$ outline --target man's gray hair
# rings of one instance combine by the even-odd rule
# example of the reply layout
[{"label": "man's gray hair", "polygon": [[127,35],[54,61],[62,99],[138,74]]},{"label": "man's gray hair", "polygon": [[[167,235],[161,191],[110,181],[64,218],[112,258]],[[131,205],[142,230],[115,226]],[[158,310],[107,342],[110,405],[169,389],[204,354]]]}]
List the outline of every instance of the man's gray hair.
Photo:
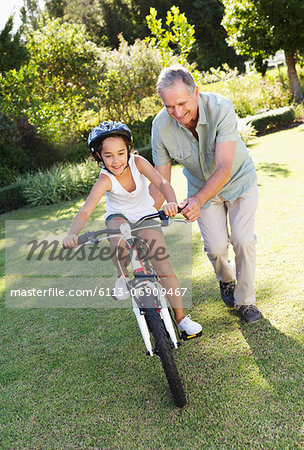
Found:
[{"label": "man's gray hair", "polygon": [[192,95],[194,91],[196,85],[192,75],[189,70],[184,67],[180,65],[174,65],[163,69],[159,75],[156,87],[157,92],[161,97],[161,92],[167,88],[172,87],[176,82],[181,81],[185,84],[190,94]]}]

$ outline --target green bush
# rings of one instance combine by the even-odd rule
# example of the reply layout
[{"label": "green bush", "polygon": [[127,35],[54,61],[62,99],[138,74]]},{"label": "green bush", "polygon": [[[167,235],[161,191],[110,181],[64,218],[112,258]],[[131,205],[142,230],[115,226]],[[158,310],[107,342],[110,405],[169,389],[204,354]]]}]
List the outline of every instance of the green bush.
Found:
[{"label": "green bush", "polygon": [[222,78],[222,81],[216,82],[209,84],[200,84],[200,91],[210,91],[219,93],[232,101],[236,112],[239,117],[244,118],[250,115],[256,114],[261,110],[278,108],[291,105],[291,96],[288,87],[288,80],[285,69],[268,71],[264,80],[259,74],[253,73],[244,76],[228,77],[233,74],[226,69],[227,73],[227,78]]},{"label": "green bush", "polygon": [[12,146],[0,146],[0,153],[1,161],[8,167],[15,170],[19,173],[25,172],[34,169],[35,165],[34,155],[27,150],[20,147],[16,147]]},{"label": "green bush", "polygon": [[62,200],[69,200],[83,194],[89,193],[97,179],[100,169],[94,160],[88,162],[76,165],[65,164],[58,166],[54,166],[50,169],[46,171],[41,171],[35,174],[28,174],[25,178],[25,185],[23,191],[25,197],[28,204],[34,206],[55,204]]},{"label": "green bush", "polygon": [[256,136],[257,132],[257,131],[252,124],[245,119],[239,119],[238,122],[238,132],[243,141],[246,145]]},{"label": "green bush", "polygon": [[14,184],[0,188],[0,213],[4,213],[12,210],[20,208],[26,205],[26,199],[23,193],[24,183],[20,181]]},{"label": "green bush", "polygon": [[133,145],[136,153],[142,156],[152,163],[153,163],[152,158],[151,138],[151,134],[152,122],[154,117],[150,115],[145,120],[141,121],[140,120],[131,122],[128,125],[132,133],[133,139]]},{"label": "green bush", "polygon": [[[39,165],[35,159],[35,148],[31,145],[31,154],[29,150],[20,147],[16,147],[8,142],[5,146],[0,144],[0,157],[2,165],[7,167],[11,170],[15,170],[17,174],[22,173],[33,170]],[[50,163],[50,155],[47,162]],[[41,160],[41,153],[40,158]]]},{"label": "green bush", "polygon": [[14,183],[18,174],[19,173],[15,170],[5,165],[1,166],[0,167],[0,187],[3,187]]},{"label": "green bush", "polygon": [[67,149],[64,153],[65,157],[65,161],[68,163],[76,163],[83,162],[87,160],[90,153],[89,152],[88,143],[87,145],[87,140],[84,140],[84,141],[72,143],[68,146],[67,145]]},{"label": "green bush", "polygon": [[140,155],[146,159],[152,164],[153,164],[152,153],[152,149],[151,144],[147,144],[147,145],[136,149],[135,152],[135,154],[139,154]]},{"label": "green bush", "polygon": [[303,102],[295,108],[295,118],[298,119],[304,119],[304,104]]},{"label": "green bush", "polygon": [[[26,116],[10,118],[11,127],[6,126],[8,120],[4,115],[0,113],[0,159],[3,164],[17,171],[17,173],[23,173],[36,170],[39,168],[45,168],[49,167],[56,162],[63,159],[62,153],[58,147],[52,146],[29,122]],[[2,134],[3,127],[4,129]]]},{"label": "green bush", "polygon": [[145,120],[141,121],[139,120],[128,123],[128,125],[132,133],[133,139],[133,144],[134,148],[139,149],[140,147],[144,147],[148,145],[150,142],[151,136],[152,122],[154,117],[150,115]]},{"label": "green bush", "polygon": [[[18,127],[18,123],[9,118],[1,110],[1,99],[0,101],[0,158],[1,162],[0,173],[0,186],[5,186],[13,183],[16,177],[19,173],[24,172],[33,168],[33,156],[29,154],[29,152],[17,145],[21,142],[17,142],[20,135],[23,131],[23,127]],[[28,138],[23,141],[28,143]]]},{"label": "green bush", "polygon": [[11,120],[2,112],[1,107],[1,102],[0,105],[0,146],[5,144],[11,137],[15,132],[16,134],[16,124]]},{"label": "green bush", "polygon": [[58,166],[54,166],[48,170],[18,176],[15,184],[10,185],[0,189],[0,213],[19,208],[26,205],[34,206],[55,204],[62,200],[69,200],[83,194],[88,194],[97,180],[100,170],[100,168],[95,161],[90,160],[85,163],[77,164],[62,164]]},{"label": "green bush", "polygon": [[293,107],[283,107],[285,108],[280,108],[252,116],[248,116],[245,121],[248,123],[250,122],[258,132],[262,132],[269,128],[274,126],[279,125],[285,126],[292,122],[295,118],[295,112]]},{"label": "green bush", "polygon": [[105,50],[99,53],[100,60],[99,65],[99,81],[95,92],[95,96],[91,100],[94,108],[103,112],[107,119],[118,120],[122,120],[130,122],[142,118],[142,113],[145,106],[145,99],[154,95],[157,78],[160,72],[163,67],[160,52],[149,44],[138,39],[133,45],[129,45],[120,35],[120,45],[118,50]]}]

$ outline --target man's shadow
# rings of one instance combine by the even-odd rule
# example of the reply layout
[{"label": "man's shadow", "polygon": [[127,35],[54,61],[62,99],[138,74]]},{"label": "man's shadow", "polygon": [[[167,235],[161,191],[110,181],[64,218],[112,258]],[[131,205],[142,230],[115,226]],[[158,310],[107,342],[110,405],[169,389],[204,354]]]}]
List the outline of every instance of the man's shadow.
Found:
[{"label": "man's shadow", "polygon": [[303,426],[304,400],[304,348],[299,342],[286,335],[273,326],[267,319],[263,318],[258,323],[253,326],[245,323],[241,323],[241,330],[252,351],[253,356],[260,371],[269,384],[274,390],[274,398],[278,408],[277,412],[280,417],[279,422],[284,418],[291,430],[300,438],[301,430]]}]

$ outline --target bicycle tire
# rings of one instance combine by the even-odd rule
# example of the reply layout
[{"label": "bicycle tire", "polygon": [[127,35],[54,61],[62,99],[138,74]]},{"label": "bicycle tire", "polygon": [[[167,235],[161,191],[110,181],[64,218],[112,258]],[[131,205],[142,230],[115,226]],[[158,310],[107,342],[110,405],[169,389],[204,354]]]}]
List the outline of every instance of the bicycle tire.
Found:
[{"label": "bicycle tire", "polygon": [[147,322],[154,339],[155,349],[156,354],[159,356],[168,382],[175,406],[181,408],[186,405],[186,397],[174,359],[168,337],[159,313],[156,308],[147,308],[145,313]]}]

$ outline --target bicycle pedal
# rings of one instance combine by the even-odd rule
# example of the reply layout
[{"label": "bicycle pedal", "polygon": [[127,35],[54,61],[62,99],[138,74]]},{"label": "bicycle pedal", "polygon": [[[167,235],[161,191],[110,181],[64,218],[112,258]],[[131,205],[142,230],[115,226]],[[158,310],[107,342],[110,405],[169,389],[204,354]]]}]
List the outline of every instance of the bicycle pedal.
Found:
[{"label": "bicycle pedal", "polygon": [[202,336],[202,331],[201,331],[198,333],[193,335],[189,335],[184,331],[182,331],[181,335],[182,339],[186,341],[187,340],[194,339]]}]

